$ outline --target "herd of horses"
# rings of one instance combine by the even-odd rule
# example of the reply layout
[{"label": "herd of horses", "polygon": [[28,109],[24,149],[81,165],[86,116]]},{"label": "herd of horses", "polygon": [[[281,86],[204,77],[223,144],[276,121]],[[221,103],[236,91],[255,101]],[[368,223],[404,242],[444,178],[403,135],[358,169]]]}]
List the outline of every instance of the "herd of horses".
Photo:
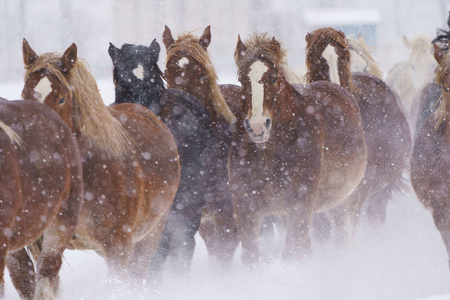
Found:
[{"label": "herd of horses", "polygon": [[24,38],[22,48],[25,71],[22,100],[0,100],[0,287],[0,296],[4,294],[4,268],[8,268],[13,283],[22,299],[56,298],[58,290],[60,269],[64,249],[91,249],[105,259],[110,277],[131,283],[158,282],[165,266],[183,274],[189,272],[195,248],[195,236],[198,232],[206,244],[209,255],[225,269],[229,269],[238,244],[242,245],[242,263],[255,267],[264,257],[259,238],[276,227],[285,233],[283,260],[297,262],[309,254],[312,236],[347,243],[363,218],[376,228],[385,223],[387,205],[394,195],[408,189],[408,176],[420,201],[429,208],[450,255],[450,149],[450,104],[450,57],[448,53],[450,31],[440,30],[434,42],[421,38],[404,43],[412,48],[410,60],[395,66],[385,79],[362,36],[353,40],[334,28],[320,28],[306,35],[306,62],[303,74],[289,68],[285,49],[275,38],[265,34],[255,34],[243,42],[239,35],[234,55],[240,84],[220,85],[207,47],[212,42],[209,25],[199,38],[190,32],[174,37],[166,25],[162,38],[167,54],[164,72],[157,66],[161,48],[156,39],[148,46],[125,44],[119,48],[111,43],[108,52],[112,60],[116,102],[109,106],[104,105],[94,78],[73,43],[63,54],[53,53],[36,54]]}]

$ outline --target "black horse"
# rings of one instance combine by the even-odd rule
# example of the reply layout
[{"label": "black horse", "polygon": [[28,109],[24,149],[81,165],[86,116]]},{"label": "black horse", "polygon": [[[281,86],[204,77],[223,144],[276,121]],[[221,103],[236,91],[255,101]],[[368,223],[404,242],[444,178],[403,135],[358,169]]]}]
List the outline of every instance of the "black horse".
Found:
[{"label": "black horse", "polygon": [[197,232],[202,214],[202,210],[206,203],[211,185],[211,164],[206,153],[208,149],[207,143],[210,133],[210,121],[208,113],[204,106],[198,99],[183,91],[175,89],[165,89],[162,73],[157,64],[160,50],[159,44],[154,40],[149,47],[140,45],[124,44],[120,50],[110,42],[109,53],[114,65],[113,74],[115,89],[115,104],[126,102],[137,103],[149,108],[159,116],[169,128],[175,138],[179,152],[182,171],[179,188],[176,196],[158,247],[153,257],[149,270],[149,280],[158,282],[168,256],[173,260],[174,271],[184,273],[189,271],[195,247],[195,241],[194,237]]}]

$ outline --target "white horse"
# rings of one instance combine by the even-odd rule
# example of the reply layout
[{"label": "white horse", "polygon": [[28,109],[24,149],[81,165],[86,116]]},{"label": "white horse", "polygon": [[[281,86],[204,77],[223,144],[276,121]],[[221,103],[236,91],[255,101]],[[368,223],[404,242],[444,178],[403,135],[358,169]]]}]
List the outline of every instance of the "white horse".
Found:
[{"label": "white horse", "polygon": [[433,48],[431,42],[431,38],[423,35],[417,35],[410,40],[403,36],[403,43],[410,51],[409,60],[400,62],[394,65],[389,71],[385,80],[388,85],[397,92],[400,100],[400,104],[406,117],[407,117],[412,133],[414,132],[416,120],[417,116],[413,107],[417,92],[421,90],[424,86],[433,81],[434,77],[434,74],[437,64],[433,56]]}]

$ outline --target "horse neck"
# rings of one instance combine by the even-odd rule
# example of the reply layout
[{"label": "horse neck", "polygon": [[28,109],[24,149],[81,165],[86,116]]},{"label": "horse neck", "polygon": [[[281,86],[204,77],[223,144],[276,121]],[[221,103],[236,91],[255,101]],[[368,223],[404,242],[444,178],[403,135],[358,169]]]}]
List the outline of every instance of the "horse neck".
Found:
[{"label": "horse neck", "polygon": [[[210,119],[211,123],[213,124],[217,123],[220,119],[214,107],[213,102],[213,96],[214,98],[212,84],[208,84],[203,88],[199,88],[199,86],[190,86],[189,88],[185,88],[184,91],[188,93],[202,102],[208,112]],[[178,88],[176,87],[168,87],[171,88]]]},{"label": "horse neck", "polygon": [[134,103],[142,105],[146,107],[152,107],[160,104],[161,95],[163,90],[162,88],[158,88],[154,90],[151,90],[144,87],[139,87],[137,86],[129,88],[124,87],[117,85],[115,89],[115,104],[124,103]]},{"label": "horse neck", "polygon": [[298,98],[301,98],[301,96],[288,82],[283,76],[278,86],[282,87],[277,93],[274,103],[277,105],[274,108],[275,114],[274,118],[278,124],[282,124],[286,127],[295,126],[294,120],[297,119],[297,112],[299,108],[298,103]]}]

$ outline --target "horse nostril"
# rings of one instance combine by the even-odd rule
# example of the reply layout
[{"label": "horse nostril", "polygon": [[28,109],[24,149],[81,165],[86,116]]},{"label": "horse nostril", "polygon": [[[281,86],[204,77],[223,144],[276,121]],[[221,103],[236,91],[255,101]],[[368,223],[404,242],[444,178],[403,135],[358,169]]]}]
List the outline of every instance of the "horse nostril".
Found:
[{"label": "horse nostril", "polygon": [[267,118],[265,124],[266,128],[269,129],[271,125],[271,119],[269,118]]},{"label": "horse nostril", "polygon": [[244,128],[250,133],[254,132],[252,131],[254,130],[250,127],[249,120],[246,118],[245,117],[244,124]]}]

